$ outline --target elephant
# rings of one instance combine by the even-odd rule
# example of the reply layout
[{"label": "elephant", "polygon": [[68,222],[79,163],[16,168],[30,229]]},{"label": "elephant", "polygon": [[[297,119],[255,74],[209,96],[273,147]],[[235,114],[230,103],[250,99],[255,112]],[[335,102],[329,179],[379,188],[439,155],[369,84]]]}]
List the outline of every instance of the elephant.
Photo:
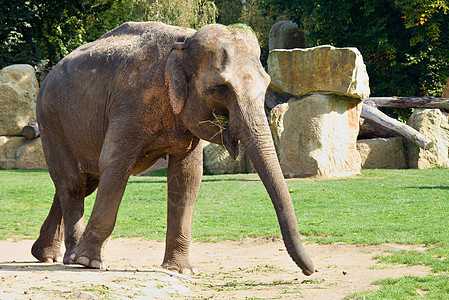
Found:
[{"label": "elephant", "polygon": [[[238,142],[243,144],[274,205],[286,249],[305,275],[314,273],[313,263],[302,246],[292,201],[278,161],[264,110],[264,96],[270,80],[260,61],[260,49],[257,39],[252,31],[242,26],[207,25],[197,30],[173,26],[155,22],[126,22],[94,41],[79,47],[62,59],[45,78],[39,91],[36,106],[38,123],[49,174],[55,186],[55,193],[50,210],[31,249],[33,256],[40,261],[82,265],[91,268],[105,268],[103,249],[115,226],[119,206],[130,176],[146,170],[160,158],[168,157],[167,181],[168,188],[167,222],[165,250],[162,267],[182,273],[189,273],[193,270],[189,257],[193,209],[202,179],[202,152],[201,139],[224,146],[234,158],[238,155]],[[84,198],[96,190],[97,194],[91,215],[86,226],[84,218]],[[223,124],[217,124],[216,119],[224,120]],[[65,254],[61,249],[64,242]]]}]

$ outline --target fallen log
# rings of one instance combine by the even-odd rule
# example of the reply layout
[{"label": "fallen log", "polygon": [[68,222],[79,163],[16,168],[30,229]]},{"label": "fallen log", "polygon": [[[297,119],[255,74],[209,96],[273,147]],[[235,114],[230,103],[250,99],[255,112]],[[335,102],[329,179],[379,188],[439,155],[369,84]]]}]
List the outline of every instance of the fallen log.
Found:
[{"label": "fallen log", "polygon": [[449,98],[423,97],[398,97],[372,97],[362,100],[366,103],[372,104],[377,107],[402,108],[436,108],[445,110],[449,112]]},{"label": "fallen log", "polygon": [[387,128],[371,120],[361,117],[359,121],[359,133],[357,138],[360,139],[384,138],[388,138],[402,136],[402,135],[397,132]]},{"label": "fallen log", "polygon": [[21,134],[28,139],[32,139],[36,138],[40,136],[39,129],[37,124],[28,124],[22,129]]},{"label": "fallen log", "polygon": [[429,149],[433,145],[432,141],[416,130],[406,124],[402,123],[395,119],[389,117],[379,110],[374,106],[368,102],[364,102],[362,106],[361,117],[366,119],[371,120],[380,125],[387,128],[399,133],[403,136],[410,140],[423,149]]}]

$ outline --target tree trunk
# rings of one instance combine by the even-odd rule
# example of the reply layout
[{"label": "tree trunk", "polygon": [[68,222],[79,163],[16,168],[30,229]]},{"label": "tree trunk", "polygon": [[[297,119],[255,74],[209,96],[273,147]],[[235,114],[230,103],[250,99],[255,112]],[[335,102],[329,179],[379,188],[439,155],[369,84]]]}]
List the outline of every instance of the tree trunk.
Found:
[{"label": "tree trunk", "polygon": [[365,102],[362,107],[361,117],[374,121],[382,126],[397,132],[410,140],[420,147],[424,149],[429,149],[433,145],[432,141],[411,127],[394,119],[389,117],[383,113],[375,107]]},{"label": "tree trunk", "polygon": [[28,139],[33,139],[39,137],[40,133],[39,134],[39,129],[37,124],[28,124],[22,129],[21,134]]},{"label": "tree trunk", "polygon": [[384,138],[388,138],[401,136],[401,134],[397,132],[385,127],[380,124],[379,124],[372,120],[363,118],[361,116],[359,124],[359,130],[358,139]]},{"label": "tree trunk", "polygon": [[449,111],[449,98],[422,97],[371,97],[367,99],[363,99],[364,103],[369,103],[377,107],[402,108],[436,108],[445,110]]}]

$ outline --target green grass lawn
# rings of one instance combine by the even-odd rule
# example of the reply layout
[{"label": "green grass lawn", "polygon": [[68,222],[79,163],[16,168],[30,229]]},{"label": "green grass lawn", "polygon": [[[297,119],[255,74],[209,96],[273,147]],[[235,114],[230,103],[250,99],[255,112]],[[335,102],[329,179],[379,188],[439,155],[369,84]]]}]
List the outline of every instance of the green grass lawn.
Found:
[{"label": "green grass lawn", "polygon": [[[309,180],[287,181],[297,214],[300,232],[310,240],[322,243],[341,242],[359,244],[399,243],[406,244],[429,244],[428,250],[424,253],[413,251],[401,251],[379,257],[382,262],[430,266],[435,274],[425,278],[408,277],[397,280],[388,280],[375,282],[383,287],[378,291],[354,295],[353,298],[380,299],[398,299],[420,297],[419,291],[426,291],[425,297],[441,299],[442,295],[449,295],[448,279],[449,265],[449,169],[436,169],[423,170],[364,170],[361,176],[352,179],[319,181]],[[237,240],[244,237],[281,236],[273,207],[263,185],[255,174],[233,175],[204,176],[195,210],[193,235],[196,240],[204,241]],[[54,189],[47,172],[40,171],[2,170],[0,174],[0,239],[13,238],[37,238],[40,226],[47,214],[52,201]],[[139,237],[162,240],[165,234],[166,220],[166,180],[164,170],[147,177],[131,177],[121,205],[113,237]],[[86,214],[90,213],[94,200],[94,195],[86,199]]]}]

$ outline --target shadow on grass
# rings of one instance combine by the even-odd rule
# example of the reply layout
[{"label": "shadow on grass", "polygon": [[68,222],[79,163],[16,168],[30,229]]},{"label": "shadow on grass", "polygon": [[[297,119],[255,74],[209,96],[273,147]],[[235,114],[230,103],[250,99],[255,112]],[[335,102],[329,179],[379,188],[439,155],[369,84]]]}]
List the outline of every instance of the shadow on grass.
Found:
[{"label": "shadow on grass", "polygon": [[430,190],[434,189],[449,190],[449,186],[443,186],[439,185],[441,186],[409,186],[405,188],[408,189],[424,189],[422,190],[428,189]]},{"label": "shadow on grass", "polygon": [[[253,178],[236,178],[232,176],[237,174],[222,174],[228,177],[218,177],[212,177],[215,175],[210,175],[204,174],[203,179],[202,177],[202,182],[227,182],[240,181],[244,182],[251,181],[260,181],[260,178],[255,173]],[[167,175],[167,168],[153,171],[141,176],[135,176],[140,179],[137,181],[132,181],[128,182],[128,184],[151,183],[160,183],[164,180],[159,181],[153,180],[152,181],[151,177],[161,177],[161,179],[166,179]]]},{"label": "shadow on grass", "polygon": [[44,169],[10,169],[6,170],[2,170],[2,171],[6,171],[16,173],[48,173],[48,170]]},{"label": "shadow on grass", "polygon": [[[211,179],[208,178],[206,179],[203,178],[201,182],[203,183],[212,182],[257,182],[262,181],[258,178],[250,178],[244,179],[245,178],[235,179],[231,178]],[[133,181],[129,181],[128,184],[158,184],[162,183],[167,181],[165,180],[156,181],[149,179],[147,180],[143,179],[145,180]]]}]

